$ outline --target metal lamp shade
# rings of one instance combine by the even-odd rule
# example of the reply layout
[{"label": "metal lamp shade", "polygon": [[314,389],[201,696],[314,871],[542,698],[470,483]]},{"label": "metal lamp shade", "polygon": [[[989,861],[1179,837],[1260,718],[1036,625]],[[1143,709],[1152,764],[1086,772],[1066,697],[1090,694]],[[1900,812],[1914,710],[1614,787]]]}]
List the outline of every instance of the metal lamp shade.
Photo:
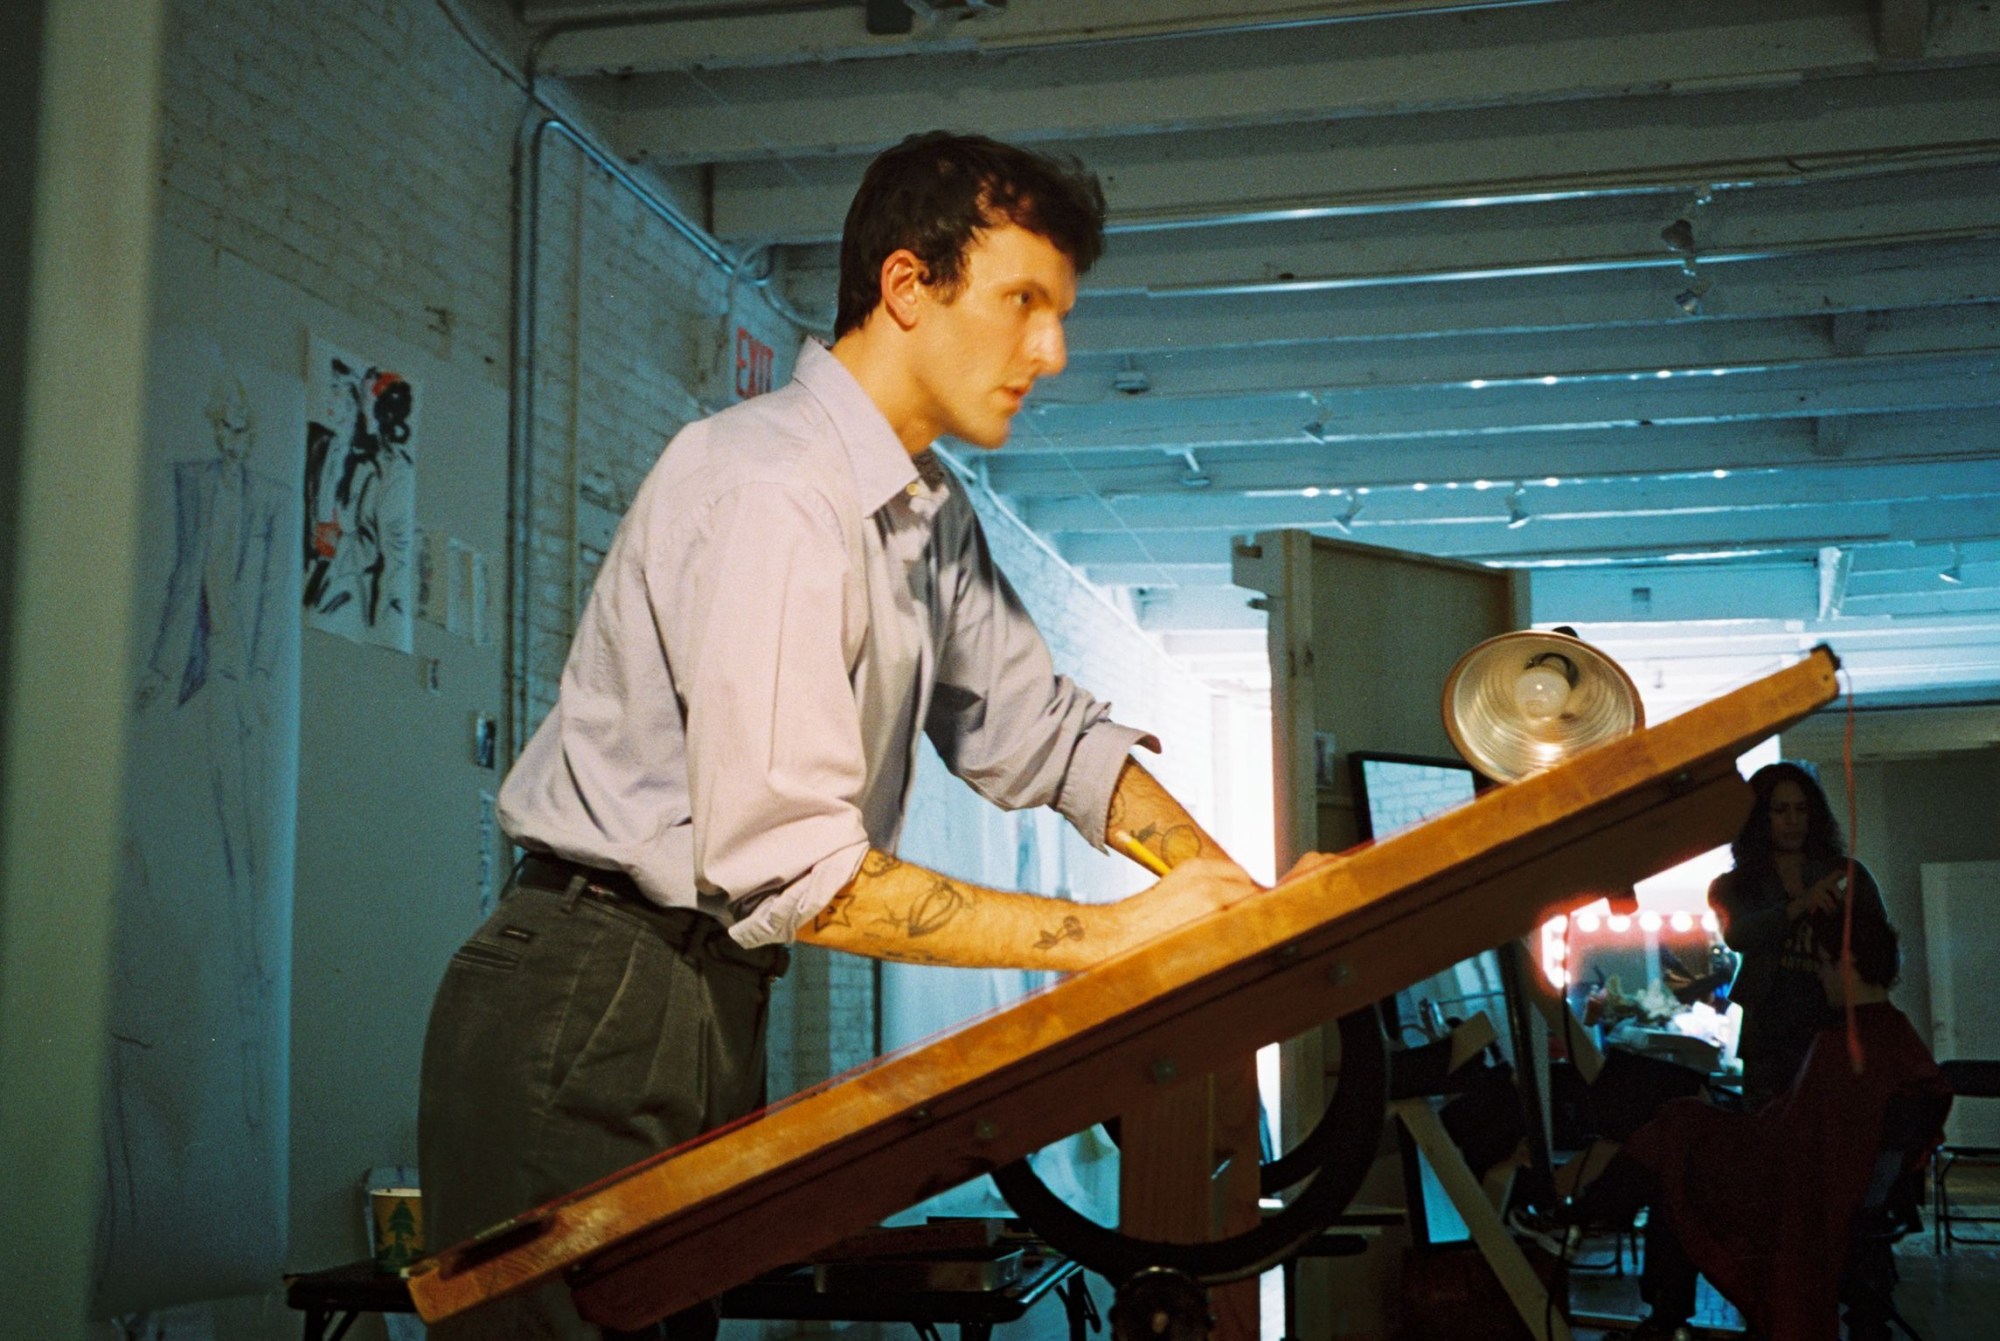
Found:
[{"label": "metal lamp shade", "polygon": [[[1446,680],[1443,697],[1444,724],[1455,747],[1477,770],[1496,780],[1513,781],[1547,769],[1590,747],[1624,736],[1645,726],[1643,708],[1634,682],[1616,662],[1578,638],[1555,632],[1524,631],[1498,636],[1476,645],[1459,660]],[[1522,679],[1536,669],[1561,675],[1569,690],[1559,709],[1539,719],[1523,709]]]}]

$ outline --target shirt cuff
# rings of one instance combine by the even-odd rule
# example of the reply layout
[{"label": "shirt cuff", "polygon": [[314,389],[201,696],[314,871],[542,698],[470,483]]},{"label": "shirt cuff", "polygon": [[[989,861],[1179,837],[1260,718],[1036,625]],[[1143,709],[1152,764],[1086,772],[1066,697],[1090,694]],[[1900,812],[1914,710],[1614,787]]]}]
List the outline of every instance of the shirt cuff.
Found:
[{"label": "shirt cuff", "polygon": [[1107,720],[1091,728],[1077,743],[1056,802],[1056,808],[1098,851],[1108,851],[1105,836],[1111,799],[1119,776],[1133,746],[1142,744],[1157,754],[1161,743],[1151,734]]},{"label": "shirt cuff", "polygon": [[728,928],[730,937],[745,948],[792,943],[799,928],[818,915],[854,877],[871,845],[866,840],[836,850],[787,887],[755,903],[751,909]]}]

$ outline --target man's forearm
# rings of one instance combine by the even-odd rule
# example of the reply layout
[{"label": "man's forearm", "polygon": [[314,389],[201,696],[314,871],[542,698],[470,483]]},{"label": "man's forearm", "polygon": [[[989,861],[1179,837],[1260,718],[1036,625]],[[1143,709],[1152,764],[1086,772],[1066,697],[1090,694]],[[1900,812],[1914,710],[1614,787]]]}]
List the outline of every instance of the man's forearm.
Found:
[{"label": "man's forearm", "polygon": [[[880,959],[962,967],[1002,967],[1072,971],[1085,968],[1211,910],[1237,902],[1257,889],[1183,807],[1139,764],[1127,760],[1116,786],[1107,817],[1107,841],[1134,859],[1172,871],[1190,863],[1199,864],[1117,904],[1083,904],[978,885],[870,849],[857,874],[797,936],[801,941]],[[1154,861],[1144,861],[1129,850],[1132,843],[1143,847]]]},{"label": "man's forearm", "polygon": [[1147,865],[1152,865],[1126,849],[1128,840],[1142,846],[1169,870],[1195,858],[1230,860],[1220,845],[1192,818],[1181,804],[1137,761],[1128,759],[1121,770],[1109,807],[1105,837],[1110,846]]},{"label": "man's forearm", "polygon": [[901,962],[972,967],[1042,968],[1069,971],[1085,967],[1126,946],[1130,919],[1115,905],[1089,905],[980,886],[870,849],[856,875],[800,934],[798,939],[833,949]]}]

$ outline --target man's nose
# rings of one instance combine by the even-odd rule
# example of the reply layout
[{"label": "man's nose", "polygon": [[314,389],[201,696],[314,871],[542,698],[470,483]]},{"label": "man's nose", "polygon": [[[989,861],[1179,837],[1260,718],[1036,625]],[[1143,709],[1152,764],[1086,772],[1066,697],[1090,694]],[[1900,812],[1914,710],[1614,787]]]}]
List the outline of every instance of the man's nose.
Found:
[{"label": "man's nose", "polygon": [[1061,320],[1052,316],[1040,323],[1033,335],[1033,356],[1039,370],[1036,376],[1053,376],[1061,373],[1066,366],[1066,342]]}]

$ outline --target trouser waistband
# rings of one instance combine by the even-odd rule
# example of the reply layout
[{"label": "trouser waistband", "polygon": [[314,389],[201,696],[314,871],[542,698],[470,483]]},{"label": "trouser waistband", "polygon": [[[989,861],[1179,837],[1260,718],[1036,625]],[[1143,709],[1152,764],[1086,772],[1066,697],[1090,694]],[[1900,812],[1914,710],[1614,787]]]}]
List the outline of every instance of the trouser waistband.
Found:
[{"label": "trouser waistband", "polygon": [[771,979],[781,975],[789,965],[789,952],[782,946],[743,947],[734,941],[720,921],[695,909],[661,906],[646,897],[628,873],[600,868],[544,853],[529,852],[516,868],[512,885],[575,898],[587,898],[633,915],[657,936],[686,957],[706,957],[713,961],[762,973]]}]

